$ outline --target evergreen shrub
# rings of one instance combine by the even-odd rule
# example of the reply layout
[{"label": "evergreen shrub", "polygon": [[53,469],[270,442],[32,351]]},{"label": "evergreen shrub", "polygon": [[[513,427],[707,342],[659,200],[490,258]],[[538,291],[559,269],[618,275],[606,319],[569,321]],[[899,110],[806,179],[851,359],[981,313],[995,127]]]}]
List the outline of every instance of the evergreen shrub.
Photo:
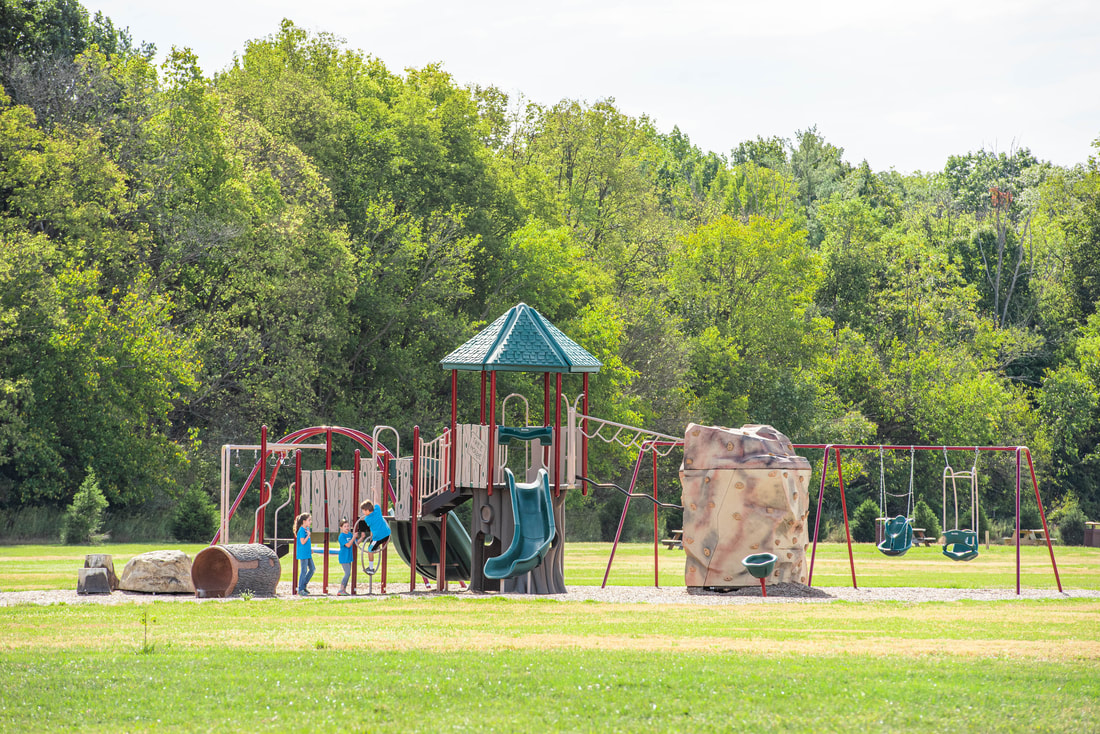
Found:
[{"label": "evergreen shrub", "polygon": [[73,545],[97,543],[103,539],[100,533],[108,503],[102,492],[93,470],[88,469],[87,475],[74,497],[72,503],[63,517],[61,538],[63,543]]},{"label": "evergreen shrub", "polygon": [[169,529],[175,539],[182,542],[207,542],[212,538],[217,530],[217,508],[204,490],[198,485],[194,485],[182,496],[171,518]]}]

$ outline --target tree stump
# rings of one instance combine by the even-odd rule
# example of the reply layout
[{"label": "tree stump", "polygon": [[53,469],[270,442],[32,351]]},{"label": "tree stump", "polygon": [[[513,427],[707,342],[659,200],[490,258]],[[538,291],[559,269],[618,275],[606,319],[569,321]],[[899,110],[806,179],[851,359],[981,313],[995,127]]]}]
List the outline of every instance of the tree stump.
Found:
[{"label": "tree stump", "polygon": [[256,596],[274,596],[281,573],[281,565],[277,555],[271,548],[262,544],[232,544],[210,546],[199,552],[192,563],[191,576],[196,596],[200,598],[220,598],[248,592]]},{"label": "tree stump", "polygon": [[82,568],[78,570],[77,592],[79,595],[98,594],[110,594],[112,590],[109,578],[107,573],[107,569],[100,567],[93,568]]},{"label": "tree stump", "polygon": [[107,576],[111,591],[119,589],[119,581],[115,571],[112,555],[108,554],[97,553],[85,555],[84,569],[101,568],[106,570]]}]

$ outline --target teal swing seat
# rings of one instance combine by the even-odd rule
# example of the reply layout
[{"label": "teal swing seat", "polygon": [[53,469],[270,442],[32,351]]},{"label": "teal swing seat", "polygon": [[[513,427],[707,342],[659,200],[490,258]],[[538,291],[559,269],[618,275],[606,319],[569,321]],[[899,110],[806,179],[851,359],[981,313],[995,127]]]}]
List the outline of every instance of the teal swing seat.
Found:
[{"label": "teal swing seat", "polygon": [[968,561],[978,556],[978,539],[977,532],[973,530],[956,530],[945,530],[944,537],[943,555],[955,561]]},{"label": "teal swing seat", "polygon": [[903,556],[913,545],[913,531],[912,526],[907,517],[899,515],[886,521],[884,531],[884,540],[876,547],[887,556]]}]

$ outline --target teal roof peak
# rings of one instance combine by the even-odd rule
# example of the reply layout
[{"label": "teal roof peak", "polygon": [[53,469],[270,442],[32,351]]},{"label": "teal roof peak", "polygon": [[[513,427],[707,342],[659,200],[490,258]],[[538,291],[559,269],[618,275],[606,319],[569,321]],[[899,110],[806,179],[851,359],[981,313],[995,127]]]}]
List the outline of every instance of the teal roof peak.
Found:
[{"label": "teal roof peak", "polygon": [[581,346],[567,336],[534,309],[524,303],[520,303],[502,315],[486,328],[442,359],[440,365],[446,369],[481,371],[517,371],[579,373],[599,371],[603,364]]}]

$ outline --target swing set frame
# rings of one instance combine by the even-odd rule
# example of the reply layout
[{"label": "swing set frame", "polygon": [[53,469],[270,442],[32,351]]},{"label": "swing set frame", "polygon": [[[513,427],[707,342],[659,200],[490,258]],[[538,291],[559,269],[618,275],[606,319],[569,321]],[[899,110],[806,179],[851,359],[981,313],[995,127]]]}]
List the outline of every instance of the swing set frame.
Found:
[{"label": "swing set frame", "polygon": [[1030,449],[1025,446],[947,446],[943,445],[927,446],[896,445],[824,444],[794,444],[794,449],[823,449],[821,474],[813,541],[807,585],[812,587],[815,557],[820,531],[820,523],[826,479],[828,472],[830,451],[835,456],[836,472],[839,487],[853,588],[858,588],[856,576],[847,508],[841,456],[842,450],[887,450],[942,451],[961,451],[1014,453],[1016,470],[1015,495],[1016,522],[1015,527],[1016,549],[1016,594],[1021,594],[1021,570],[1020,537],[1022,460],[1026,456],[1028,469],[1036,499],[1058,591],[1063,591],[1057,567],[1044,508],[1040,494]]}]

